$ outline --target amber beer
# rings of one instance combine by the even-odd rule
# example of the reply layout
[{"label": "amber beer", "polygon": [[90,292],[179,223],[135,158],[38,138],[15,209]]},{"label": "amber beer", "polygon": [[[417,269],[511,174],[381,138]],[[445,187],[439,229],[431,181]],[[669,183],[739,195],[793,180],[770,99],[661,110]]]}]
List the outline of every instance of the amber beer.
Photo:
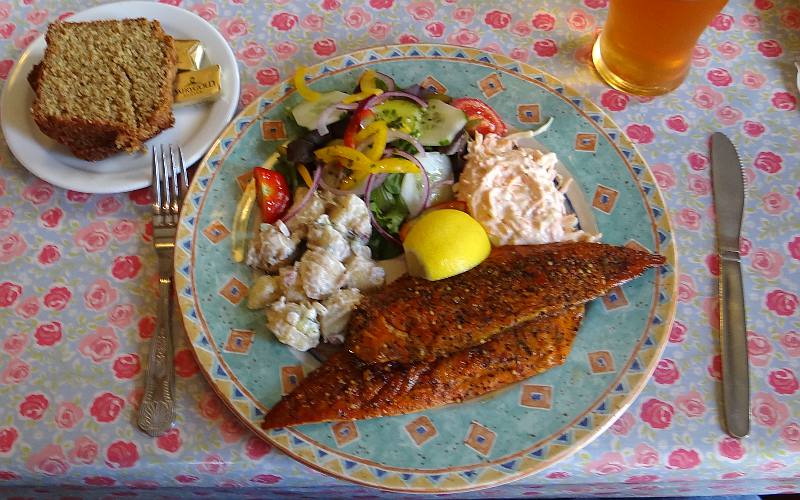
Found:
[{"label": "amber beer", "polygon": [[692,50],[703,31],[713,18],[726,4],[727,0],[610,0],[607,22],[593,48],[592,56],[595,67],[602,78],[611,86],[628,93],[640,95],[657,95],[666,93],[678,87],[686,76],[690,67]]}]

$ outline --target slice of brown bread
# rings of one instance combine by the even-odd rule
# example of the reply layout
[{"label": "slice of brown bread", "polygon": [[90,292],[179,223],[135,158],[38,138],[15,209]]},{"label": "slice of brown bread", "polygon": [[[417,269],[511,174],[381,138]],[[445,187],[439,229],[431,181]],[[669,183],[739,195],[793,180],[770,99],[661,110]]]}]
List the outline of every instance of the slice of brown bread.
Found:
[{"label": "slice of brown bread", "polygon": [[76,23],[60,22],[51,24],[46,35],[47,47],[42,61],[34,67],[28,78],[35,94],[32,109],[33,118],[43,133],[68,147],[76,157],[88,160],[103,159],[121,150],[134,151],[142,149],[145,141],[174,124],[172,111],[173,85],[176,69],[176,55],[172,37],[166,35],[159,22],[142,19],[127,19]]}]

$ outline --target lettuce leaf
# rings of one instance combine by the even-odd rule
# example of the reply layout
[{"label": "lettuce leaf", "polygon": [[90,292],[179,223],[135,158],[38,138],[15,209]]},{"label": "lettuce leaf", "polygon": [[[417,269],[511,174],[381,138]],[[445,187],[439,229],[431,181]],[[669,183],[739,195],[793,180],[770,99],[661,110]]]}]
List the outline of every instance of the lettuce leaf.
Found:
[{"label": "lettuce leaf", "polygon": [[[410,213],[400,193],[404,174],[389,174],[381,185],[373,190],[370,197],[370,208],[378,224],[388,232],[395,235],[399,232],[401,226]],[[392,258],[402,253],[402,247],[382,237],[377,231],[373,231],[369,244],[372,251],[372,257],[379,260]]]}]

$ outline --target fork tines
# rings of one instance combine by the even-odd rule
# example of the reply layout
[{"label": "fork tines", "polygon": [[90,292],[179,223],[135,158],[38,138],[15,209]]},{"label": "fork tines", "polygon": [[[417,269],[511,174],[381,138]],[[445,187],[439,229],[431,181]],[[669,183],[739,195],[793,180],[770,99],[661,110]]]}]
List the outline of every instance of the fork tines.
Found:
[{"label": "fork tines", "polygon": [[183,198],[188,188],[188,178],[181,149],[172,145],[153,146],[152,151],[153,155],[152,164],[153,213],[155,217],[154,224],[173,225],[177,224],[178,217]]}]

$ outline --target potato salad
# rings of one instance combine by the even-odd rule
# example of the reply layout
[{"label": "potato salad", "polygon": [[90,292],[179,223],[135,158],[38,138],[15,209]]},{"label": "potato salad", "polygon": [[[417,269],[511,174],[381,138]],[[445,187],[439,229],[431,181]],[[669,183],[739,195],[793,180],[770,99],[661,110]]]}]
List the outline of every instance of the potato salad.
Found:
[{"label": "potato salad", "polygon": [[309,193],[307,188],[299,187],[293,198],[305,204],[286,222],[262,223],[247,252],[246,263],[260,273],[249,292],[247,304],[250,309],[266,309],[266,324],[278,340],[300,351],[306,351],[318,345],[321,339],[327,342],[340,343],[351,312],[360,300],[362,292],[382,286],[384,282],[384,271],[371,258],[371,250],[366,244],[371,233],[370,220],[365,202],[354,194],[338,196],[323,192]]}]

